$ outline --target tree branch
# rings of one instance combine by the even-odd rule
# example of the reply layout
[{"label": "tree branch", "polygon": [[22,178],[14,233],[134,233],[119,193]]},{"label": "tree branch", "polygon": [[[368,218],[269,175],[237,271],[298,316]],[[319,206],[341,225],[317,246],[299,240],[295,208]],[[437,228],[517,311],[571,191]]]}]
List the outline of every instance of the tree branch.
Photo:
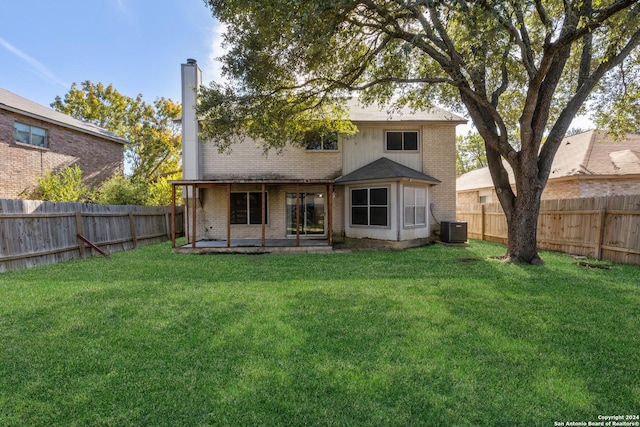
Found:
[{"label": "tree branch", "polygon": [[546,143],[542,147],[539,157],[539,174],[541,181],[544,176],[548,177],[553,158],[575,114],[584,103],[591,92],[605,74],[609,71],[623,62],[633,50],[640,45],[640,30],[637,30],[632,36],[624,47],[619,53],[612,57],[607,61],[601,62],[591,75],[586,78],[578,88],[575,94],[569,101],[549,133]]},{"label": "tree branch", "polygon": [[501,83],[499,87],[493,92],[491,99],[491,105],[495,108],[497,108],[499,101],[500,96],[505,92],[508,87],[509,81],[509,75],[507,67],[507,61],[509,57],[511,44],[513,41],[513,36],[510,36],[510,43],[506,46],[502,56],[501,71]]},{"label": "tree branch", "polygon": [[537,72],[535,63],[532,59],[534,55],[529,44],[525,44],[520,33],[510,21],[498,13],[494,13],[494,4],[486,1],[481,1],[480,4],[484,7],[487,12],[491,13],[502,26],[508,32],[520,49],[522,61],[524,67],[528,75],[530,80],[533,79]]}]

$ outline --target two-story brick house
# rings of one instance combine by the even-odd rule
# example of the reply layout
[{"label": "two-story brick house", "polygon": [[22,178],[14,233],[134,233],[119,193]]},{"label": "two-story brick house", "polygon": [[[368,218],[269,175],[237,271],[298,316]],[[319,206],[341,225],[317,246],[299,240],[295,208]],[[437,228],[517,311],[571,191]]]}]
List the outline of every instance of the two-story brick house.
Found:
[{"label": "two-story brick house", "polygon": [[123,169],[123,150],[127,141],[90,123],[82,121],[43,106],[4,89],[0,88],[0,185],[0,198],[15,198],[24,196],[36,187],[38,178],[45,176],[47,172],[55,173],[66,167],[78,165],[82,171],[85,182],[90,185],[95,185],[111,177],[114,172]]},{"label": "two-story brick house", "polygon": [[183,113],[183,180],[174,182],[174,191],[181,185],[186,209],[187,249],[234,250],[255,246],[260,252],[268,247],[330,247],[337,240],[360,244],[379,243],[395,247],[408,247],[430,242],[439,221],[455,219],[455,127],[467,121],[440,108],[425,112],[404,111],[389,113],[385,108],[360,106],[355,100],[349,100],[350,118],[359,131],[353,136],[330,134],[309,136],[304,147],[288,146],[280,153],[266,153],[250,139],[233,146],[230,154],[220,153],[214,144],[198,140],[198,122],[193,106],[196,102],[195,89],[201,85],[200,71],[195,61],[190,60],[182,67]]}]

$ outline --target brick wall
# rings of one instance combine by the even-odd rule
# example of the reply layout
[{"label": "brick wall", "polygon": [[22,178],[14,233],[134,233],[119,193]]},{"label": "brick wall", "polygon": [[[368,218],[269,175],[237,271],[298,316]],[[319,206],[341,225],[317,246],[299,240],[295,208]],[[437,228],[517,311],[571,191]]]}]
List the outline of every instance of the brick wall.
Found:
[{"label": "brick wall", "polygon": [[577,180],[563,180],[557,181],[549,180],[542,194],[542,199],[550,200],[561,199],[581,198],[579,186]]},{"label": "brick wall", "polygon": [[438,221],[455,220],[456,216],[456,179],[455,126],[451,125],[432,125],[423,127],[423,157],[424,173],[439,179],[441,183],[430,188],[431,201],[434,205],[433,213]]},{"label": "brick wall", "polygon": [[471,190],[473,191],[458,192],[457,195],[457,204],[463,205],[468,204],[474,204],[478,203],[479,198],[478,193],[480,193],[476,190]]},{"label": "brick wall", "polygon": [[213,143],[201,142],[203,155],[203,179],[258,178],[281,178],[298,179],[302,177],[309,179],[332,179],[338,177],[341,173],[341,163],[342,155],[341,150],[331,151],[308,151],[303,148],[299,148],[288,146],[280,152],[273,150],[266,153],[252,141],[248,141],[234,145],[230,154],[219,152]]},{"label": "brick wall", "polygon": [[619,195],[633,195],[640,194],[640,176],[629,176],[625,178],[599,179],[583,179],[579,182],[580,186],[580,197],[584,198],[608,196]]},{"label": "brick wall", "polygon": [[[42,177],[48,172],[56,172],[66,167],[77,164],[82,170],[85,182],[90,185],[95,185],[112,176],[115,171],[123,169],[123,145],[117,143],[46,122],[3,110],[0,110],[0,156],[2,167],[0,167],[0,198],[17,198],[25,195],[37,185],[37,178]],[[16,121],[28,125],[36,126],[47,130],[47,149],[14,142],[14,125]]]}]

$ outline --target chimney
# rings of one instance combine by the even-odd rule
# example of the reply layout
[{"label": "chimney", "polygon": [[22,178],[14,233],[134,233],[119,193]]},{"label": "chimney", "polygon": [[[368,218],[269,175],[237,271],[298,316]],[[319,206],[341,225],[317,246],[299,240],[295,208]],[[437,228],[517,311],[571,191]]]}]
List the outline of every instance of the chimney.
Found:
[{"label": "chimney", "polygon": [[195,59],[187,59],[185,64],[181,64],[182,96],[182,167],[184,180],[197,180],[202,179],[201,148],[199,143],[198,134],[199,126],[195,110],[195,106],[197,101],[197,93],[202,83],[202,73]]}]

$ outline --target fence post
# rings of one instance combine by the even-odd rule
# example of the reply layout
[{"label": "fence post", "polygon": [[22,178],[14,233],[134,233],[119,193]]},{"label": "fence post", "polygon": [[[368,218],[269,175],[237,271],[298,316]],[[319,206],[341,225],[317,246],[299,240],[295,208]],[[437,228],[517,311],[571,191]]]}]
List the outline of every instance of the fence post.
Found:
[{"label": "fence post", "polygon": [[75,215],[76,217],[76,232],[78,245],[79,249],[80,257],[84,259],[86,257],[85,248],[85,243],[79,236],[84,235],[82,214],[80,211],[76,211]]},{"label": "fence post", "polygon": [[595,255],[597,260],[602,260],[602,247],[604,238],[605,230],[606,208],[600,210],[598,226],[597,234],[596,253]]},{"label": "fence post", "polygon": [[136,231],[135,218],[133,213],[129,212],[128,216],[129,216],[130,227],[132,240],[133,244],[133,248],[136,249],[138,246],[137,236]]},{"label": "fence post", "polygon": [[481,240],[485,241],[485,204],[481,204]]},{"label": "fence post", "polygon": [[170,217],[171,215],[170,213],[166,213],[164,214],[165,220],[165,225],[166,235],[168,239],[171,239],[171,221]]}]

